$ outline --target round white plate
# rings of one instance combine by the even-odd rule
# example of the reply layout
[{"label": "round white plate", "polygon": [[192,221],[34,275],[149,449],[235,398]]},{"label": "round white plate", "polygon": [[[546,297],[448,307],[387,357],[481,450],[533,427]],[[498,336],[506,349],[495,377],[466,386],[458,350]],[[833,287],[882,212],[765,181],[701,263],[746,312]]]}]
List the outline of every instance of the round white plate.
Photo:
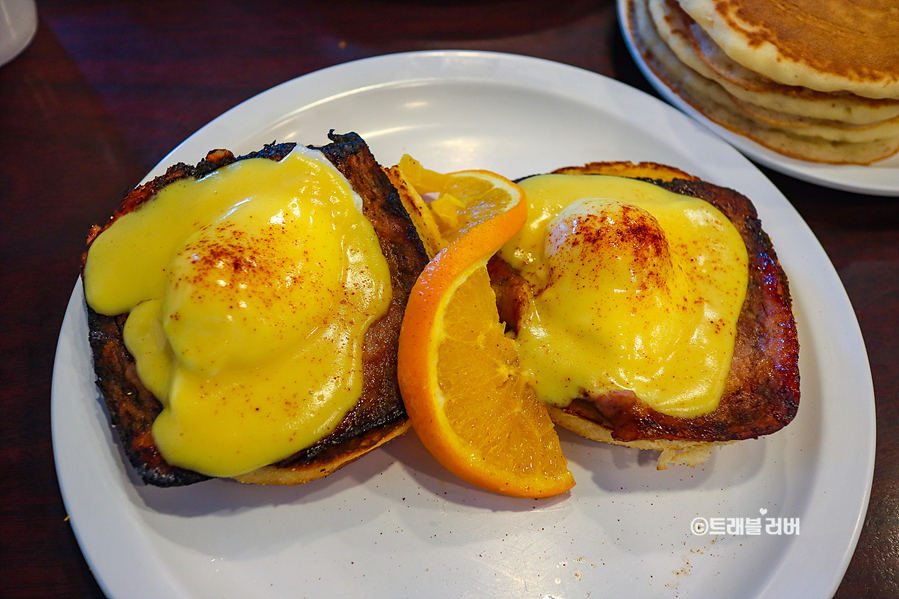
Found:
[{"label": "round white plate", "polygon": [[628,26],[627,0],[617,0],[617,4],[620,27],[630,54],[651,85],[669,102],[704,125],[753,160],[778,172],[806,181],[834,189],[878,196],[899,196],[899,154],[867,166],[849,165],[833,165],[810,162],[789,157],[773,151],[710,120],[688,103],[656,76],[646,63],[638,49]]},{"label": "round white plate", "polygon": [[31,42],[36,33],[38,25],[37,11],[35,0],[0,0],[0,66],[4,65],[20,54]]},{"label": "round white plate", "polygon": [[[110,598],[423,597],[776,597],[829,597],[834,592],[853,552],[867,507],[874,461],[874,398],[866,352],[853,311],[834,269],[810,230],[780,192],[742,155],[673,108],[613,80],[578,69],[537,59],[490,53],[445,51],[384,56],[337,66],[287,82],[241,104],[204,127],[165,158],[151,175],[178,161],[197,162],[210,148],[225,147],[243,154],[273,140],[323,144],[329,129],[359,132],[383,164],[394,164],[405,151],[437,170],[483,167],[516,177],[595,160],[646,160],[671,164],[710,181],[738,189],[753,199],[790,278],[801,341],[802,404],[795,422],[774,436],[720,448],[704,467],[655,471],[656,454],[594,443],[561,430],[563,446],[578,484],[568,495],[542,501],[509,498],[478,490],[444,471],[411,433],[327,478],[297,488],[259,487],[218,480],[183,488],[163,489],[143,486],[125,464],[94,385],[81,288],[76,284],[60,335],[52,391],[52,426],[59,481],[74,530],[93,573]],[[697,517],[747,525],[760,518],[761,532],[692,534],[690,525]],[[779,536],[763,529],[767,520],[799,523],[799,529]]]}]

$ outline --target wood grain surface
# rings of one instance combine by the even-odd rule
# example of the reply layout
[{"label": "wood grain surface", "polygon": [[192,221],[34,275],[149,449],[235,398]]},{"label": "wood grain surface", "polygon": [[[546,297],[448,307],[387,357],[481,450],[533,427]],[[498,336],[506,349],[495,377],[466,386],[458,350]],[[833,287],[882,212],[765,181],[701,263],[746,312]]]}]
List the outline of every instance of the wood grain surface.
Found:
[{"label": "wood grain surface", "polygon": [[[50,430],[50,387],[56,343],[66,306],[78,273],[80,255],[89,226],[106,218],[120,197],[180,142],[227,109],[277,84],[324,67],[391,52],[433,49],[475,49],[519,53],[576,65],[651,91],[624,47],[612,1],[381,1],[317,2],[257,0],[253,2],[38,1],[39,29],[29,48],[0,70],[0,245],[0,311],[3,359],[0,363],[0,596],[8,598],[103,597],[68,524],[57,481]],[[836,596],[842,598],[899,597],[899,272],[899,198],[878,198],[828,189],[764,171],[806,219],[833,262],[853,303],[869,352],[877,404],[877,459],[869,509],[856,552]]]}]

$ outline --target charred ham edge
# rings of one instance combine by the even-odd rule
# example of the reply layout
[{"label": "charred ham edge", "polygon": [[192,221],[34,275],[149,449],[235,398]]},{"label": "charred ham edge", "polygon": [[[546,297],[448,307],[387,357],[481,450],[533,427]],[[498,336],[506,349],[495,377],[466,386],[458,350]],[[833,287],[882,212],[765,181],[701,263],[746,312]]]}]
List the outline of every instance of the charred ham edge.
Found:
[{"label": "charred ham edge", "polygon": [[[413,284],[427,261],[424,249],[395,190],[361,138],[354,133],[340,135],[330,132],[332,143],[318,148],[350,182],[363,201],[363,212],[375,229],[390,272],[393,297],[386,314],[369,328],[363,340],[363,397],[332,433],[313,445],[273,465],[277,469],[333,470],[331,463],[345,454],[357,456],[399,429],[406,430],[408,421],[396,379],[396,348],[405,305]],[[93,355],[98,388],[103,396],[113,427],[117,429],[129,460],[145,483],[163,487],[187,485],[206,480],[207,476],[168,464],[159,451],[152,436],[152,425],[162,408],[161,403],[143,385],[137,375],[134,359],[124,345],[122,331],[127,315],[109,316],[100,315],[88,307],[89,340]],[[213,150],[195,167],[180,163],[171,167],[163,174],[128,193],[120,206],[104,226],[93,226],[88,237],[88,248],[96,237],[120,217],[150,200],[165,186],[181,179],[202,177],[217,169],[247,158],[282,159],[294,149],[295,143],[273,143],[256,152],[238,157],[226,150]],[[87,255],[86,249],[82,257],[82,268]]]},{"label": "charred ham edge", "polygon": [[[797,413],[800,398],[798,359],[799,348],[787,279],[778,261],[770,240],[763,231],[755,209],[749,199],[735,191],[698,180],[677,179],[670,181],[642,179],[671,191],[707,201],[728,217],[738,230],[748,250],[749,276],[747,295],[738,320],[734,354],[720,404],[713,412],[696,418],[679,418],[663,414],[649,407],[630,392],[618,392],[599,397],[590,397],[585,393],[561,412],[610,430],[612,439],[624,443],[643,440],[722,442],[749,439],[773,433],[790,423]],[[488,265],[500,315],[509,330],[516,332],[524,307],[526,282],[506,263],[495,256]]]}]

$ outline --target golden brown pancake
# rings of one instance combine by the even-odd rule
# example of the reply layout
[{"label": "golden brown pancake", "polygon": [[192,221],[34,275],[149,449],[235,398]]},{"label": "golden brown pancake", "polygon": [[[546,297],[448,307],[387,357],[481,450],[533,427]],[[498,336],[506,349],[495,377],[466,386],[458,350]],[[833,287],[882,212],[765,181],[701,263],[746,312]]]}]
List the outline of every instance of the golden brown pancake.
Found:
[{"label": "golden brown pancake", "polygon": [[827,93],[800,87],[780,84],[737,63],[727,56],[708,34],[681,8],[677,0],[648,0],[648,6],[658,33],[682,62],[701,75],[719,84],[739,103],[753,114],[762,111],[775,114],[784,113],[786,118],[777,118],[781,122],[789,120],[786,115],[791,115],[857,125],[872,124],[899,116],[899,100],[866,98],[846,92]]},{"label": "golden brown pancake", "polygon": [[[818,130],[809,129],[807,123],[786,127],[773,124],[746,110],[720,85],[689,66],[699,62],[697,69],[703,70],[702,63],[693,55],[692,61],[687,53],[683,61],[664,40],[656,27],[648,6],[649,0],[631,0],[628,4],[628,28],[645,62],[664,84],[709,119],[770,149],[791,157],[818,162],[841,164],[868,164],[899,152],[899,138],[887,127],[882,138],[863,128],[834,127],[822,122],[813,122]],[[676,35],[673,40],[685,41]],[[681,42],[680,47],[689,46]],[[821,136],[826,132],[828,137]]]},{"label": "golden brown pancake", "polygon": [[681,6],[734,61],[777,82],[826,92],[845,91],[872,98],[899,98],[899,6],[892,0],[681,0]]},{"label": "golden brown pancake", "polygon": [[874,140],[895,138],[899,137],[899,116],[869,124],[852,125],[836,121],[791,114],[775,111],[747,102],[742,101],[731,96],[734,104],[752,117],[769,125],[787,130],[792,130],[803,136],[817,136],[828,140],[852,142],[856,143]]}]

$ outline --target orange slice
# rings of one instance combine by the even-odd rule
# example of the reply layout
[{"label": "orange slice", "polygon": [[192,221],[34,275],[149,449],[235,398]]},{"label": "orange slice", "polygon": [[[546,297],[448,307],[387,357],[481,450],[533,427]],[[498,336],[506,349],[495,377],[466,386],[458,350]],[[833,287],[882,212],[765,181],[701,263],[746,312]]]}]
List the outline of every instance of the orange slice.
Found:
[{"label": "orange slice", "polygon": [[398,164],[386,171],[391,181],[398,190],[415,225],[433,257],[441,249],[462,236],[473,227],[509,209],[523,194],[521,188],[507,179],[490,171],[480,170],[465,171],[443,174],[424,168],[417,160],[405,154]]},{"label": "orange slice", "polygon": [[[547,497],[563,493],[575,485],[547,410],[537,398],[519,367],[515,343],[504,335],[486,267],[487,260],[524,225],[527,209],[523,191],[515,184],[497,175],[482,170],[441,176],[455,178],[452,194],[456,202],[456,224],[445,222],[432,232],[443,246],[426,268],[413,288],[406,310],[399,342],[399,384],[412,425],[426,447],[447,469],[466,481],[492,491],[519,497]],[[437,222],[442,218],[426,206],[422,212]]]}]

